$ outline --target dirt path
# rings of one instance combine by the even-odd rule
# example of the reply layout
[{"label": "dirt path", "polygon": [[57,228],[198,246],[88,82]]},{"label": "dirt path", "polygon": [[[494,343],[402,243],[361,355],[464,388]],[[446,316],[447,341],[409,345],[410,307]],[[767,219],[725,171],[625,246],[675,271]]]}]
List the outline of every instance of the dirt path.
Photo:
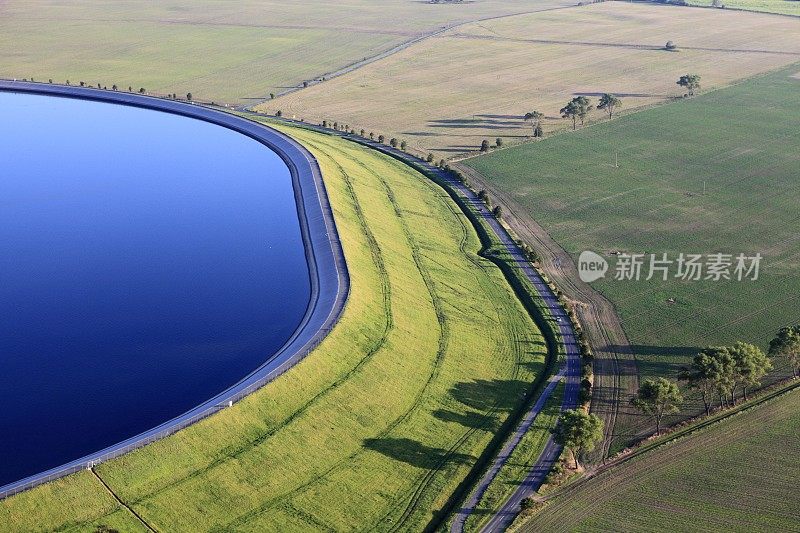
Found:
[{"label": "dirt path", "polygon": [[[375,55],[359,60],[333,71],[317,75],[306,81],[306,85],[302,84],[288,88],[276,94],[276,98],[299,91],[303,89],[346,74],[395,54],[421,41],[441,35],[451,30],[471,24],[493,20],[541,12],[568,9],[578,6],[578,3],[566,5],[552,6],[535,9],[456,22],[445,25],[426,33],[419,34],[414,37]],[[235,109],[241,112],[248,111],[260,104],[271,100],[270,98],[252,99],[245,104],[239,105]]]},{"label": "dirt path", "polygon": [[571,257],[527,212],[512,196],[494,187],[478,171],[458,163],[452,165],[468,177],[468,181],[477,189],[484,189],[503,206],[503,218],[516,235],[534,248],[545,272],[575,305],[578,316],[590,345],[595,354],[594,373],[594,387],[591,411],[601,417],[605,424],[605,439],[589,457],[591,462],[600,462],[611,453],[620,449],[636,435],[629,429],[635,426],[636,413],[629,406],[629,399],[638,391],[639,381],[635,356],[612,303],[586,283],[580,281],[576,267]]}]

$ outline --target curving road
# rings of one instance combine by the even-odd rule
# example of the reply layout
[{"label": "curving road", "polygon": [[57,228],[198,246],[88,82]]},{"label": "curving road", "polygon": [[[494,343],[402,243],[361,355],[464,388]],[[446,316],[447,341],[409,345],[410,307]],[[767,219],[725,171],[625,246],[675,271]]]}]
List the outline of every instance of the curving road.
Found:
[{"label": "curving road", "polygon": [[[459,195],[470,208],[486,221],[524,275],[531,283],[557,323],[565,356],[559,371],[550,381],[475,488],[471,496],[462,508],[457,510],[451,528],[451,532],[460,533],[468,516],[473,512],[481,497],[530,427],[554,391],[559,380],[565,379],[565,388],[561,407],[562,411],[576,408],[578,403],[581,373],[580,351],[574,329],[566,311],[550,288],[506,229],[474,192],[447,172],[399,149],[338,131],[285,119],[276,119],[287,124],[296,124],[306,128],[350,139],[401,160],[414,167],[421,168],[434,175]],[[510,525],[519,510],[520,502],[537,491],[561,454],[562,449],[551,437],[531,470],[523,482],[504,503],[498,513],[492,517],[481,530],[487,532],[502,531]],[[259,114],[249,111],[245,111],[254,115]]]},{"label": "curving road", "polygon": [[298,213],[310,274],[311,298],[303,320],[281,349],[271,356],[258,368],[236,384],[196,407],[156,427],[117,444],[28,478],[0,487],[0,499],[80,470],[89,468],[171,434],[227,407],[271,381],[303,359],[327,334],[339,319],[349,293],[350,280],[344,255],[320,169],[314,157],[301,145],[289,137],[268,127],[232,114],[187,103],[124,92],[37,83],[0,80],[0,91],[22,92],[52,96],[75,98],[139,107],[186,116],[231,129],[256,140],[276,152],[286,163],[292,176]]},{"label": "curving road", "polygon": [[[372,147],[417,167],[421,167],[434,174],[461,197],[476,213],[486,221],[524,275],[529,280],[557,323],[565,356],[560,371],[549,382],[484,476],[475,488],[471,497],[461,509],[457,510],[451,528],[452,533],[461,533],[466,519],[474,510],[484,492],[518,444],[555,389],[558,380],[564,378],[565,386],[561,411],[577,408],[581,375],[580,351],[574,329],[567,313],[553,292],[506,229],[474,192],[447,172],[402,151],[382,144],[357,138],[358,142]],[[508,527],[518,512],[521,501],[537,491],[561,454],[562,449],[551,437],[527,477],[481,530],[487,532],[502,531]],[[351,138],[355,136],[342,135]]]}]

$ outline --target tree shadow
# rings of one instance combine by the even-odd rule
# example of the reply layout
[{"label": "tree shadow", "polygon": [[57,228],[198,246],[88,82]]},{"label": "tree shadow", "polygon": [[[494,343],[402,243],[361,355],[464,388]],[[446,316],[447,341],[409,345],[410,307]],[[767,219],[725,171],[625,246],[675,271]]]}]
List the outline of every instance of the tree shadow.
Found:
[{"label": "tree shadow", "polygon": [[447,450],[428,446],[408,438],[377,438],[364,440],[364,446],[368,449],[375,451],[395,460],[403,462],[420,468],[427,469],[437,468],[446,463],[463,464],[474,460],[472,456],[465,454],[448,452]]},{"label": "tree shadow", "polygon": [[439,409],[433,412],[434,417],[445,422],[454,422],[469,428],[482,429],[495,433],[499,428],[499,420],[476,411],[471,411],[464,413],[460,413],[443,409]]},{"label": "tree shadow", "polygon": [[479,411],[486,411],[492,409],[498,409],[506,411],[512,410],[520,400],[521,395],[525,393],[531,384],[521,380],[479,380],[457,383],[451,388],[450,393],[453,398],[463,404]]}]

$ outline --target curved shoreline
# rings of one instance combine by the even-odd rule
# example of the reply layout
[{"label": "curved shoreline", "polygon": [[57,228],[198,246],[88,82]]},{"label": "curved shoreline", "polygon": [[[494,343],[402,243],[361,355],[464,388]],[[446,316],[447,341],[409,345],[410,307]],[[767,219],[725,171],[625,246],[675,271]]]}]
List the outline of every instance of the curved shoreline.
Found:
[{"label": "curved shoreline", "polygon": [[309,271],[311,294],[304,317],[289,339],[259,367],[227,389],[186,412],[151,429],[118,443],[64,464],[0,487],[1,499],[111,459],[165,437],[229,406],[270,382],[300,361],[317,346],[337,322],[344,308],[350,289],[349,273],[322,175],[316,160],[303,146],[286,135],[266,126],[232,114],[188,103],[125,92],[30,82],[0,81],[0,91],[73,98],[130,106],[175,114],[214,124],[237,132],[259,142],[278,154],[287,166],[291,175],[301,232]]}]

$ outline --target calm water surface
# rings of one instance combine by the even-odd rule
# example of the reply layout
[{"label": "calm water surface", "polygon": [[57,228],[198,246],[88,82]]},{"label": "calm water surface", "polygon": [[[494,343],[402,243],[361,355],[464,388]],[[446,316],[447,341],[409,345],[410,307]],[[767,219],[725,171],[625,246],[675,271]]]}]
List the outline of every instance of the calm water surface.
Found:
[{"label": "calm water surface", "polygon": [[0,486],[103,448],[166,421],[224,390],[260,365],[286,341],[301,320],[310,298],[309,278],[289,172],[282,160],[264,145],[232,131],[193,119],[142,109],[63,98],[0,93]]}]

